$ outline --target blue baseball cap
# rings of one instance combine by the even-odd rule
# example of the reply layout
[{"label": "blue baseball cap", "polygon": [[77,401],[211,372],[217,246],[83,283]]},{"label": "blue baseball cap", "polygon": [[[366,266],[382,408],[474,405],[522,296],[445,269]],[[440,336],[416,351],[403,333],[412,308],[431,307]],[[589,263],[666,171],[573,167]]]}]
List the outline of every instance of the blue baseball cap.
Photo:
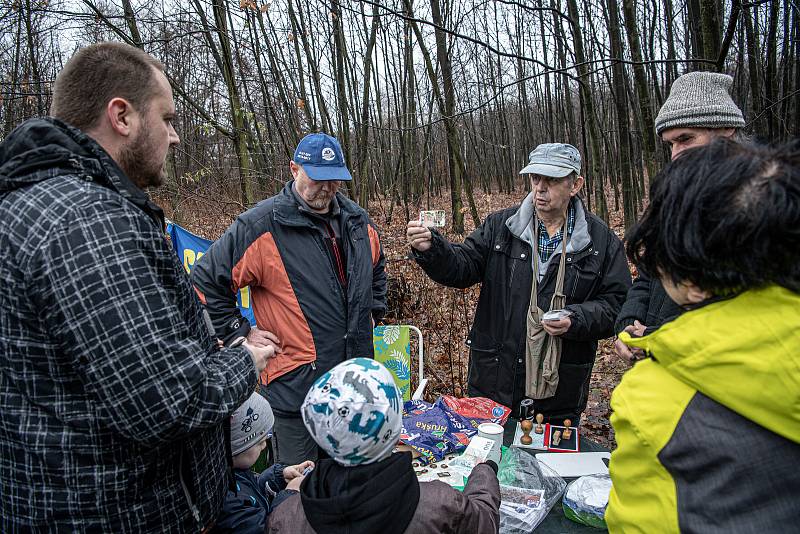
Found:
[{"label": "blue baseball cap", "polygon": [[339,143],[335,138],[323,133],[315,133],[305,136],[299,143],[294,153],[293,160],[296,164],[301,165],[311,179],[317,181],[351,181],[352,177],[345,164],[343,152]]}]

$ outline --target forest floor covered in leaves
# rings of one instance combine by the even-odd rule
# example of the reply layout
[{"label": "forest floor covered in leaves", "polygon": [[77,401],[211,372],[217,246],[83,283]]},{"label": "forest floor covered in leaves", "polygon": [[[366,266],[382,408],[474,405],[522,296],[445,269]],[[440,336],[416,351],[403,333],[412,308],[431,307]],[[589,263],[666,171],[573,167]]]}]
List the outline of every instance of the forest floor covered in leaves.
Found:
[{"label": "forest floor covered in leaves", "polygon": [[[389,324],[411,324],[421,329],[424,338],[425,374],[430,380],[426,390],[426,400],[432,400],[443,394],[462,396],[466,394],[468,352],[464,343],[471,325],[480,289],[479,285],[463,290],[443,287],[431,281],[408,255],[405,233],[407,214],[416,218],[420,209],[443,209],[447,214],[447,227],[444,232],[453,242],[461,242],[475,227],[468,212],[465,212],[465,235],[461,236],[450,232],[450,201],[448,193],[424,199],[419,204],[395,205],[391,210],[388,199],[373,199],[369,206],[370,215],[379,227],[386,258],[389,312],[385,322]],[[609,400],[611,393],[631,364],[615,356],[611,340],[602,340],[599,345],[591,382],[588,404],[581,423],[581,431],[592,440],[610,448],[615,446],[614,435],[609,420]],[[193,232],[209,239],[216,239],[233,219],[233,214],[209,214],[208,204],[184,205],[179,215],[169,208],[168,202],[160,202],[169,218],[178,215],[176,222]],[[519,203],[527,193],[520,189],[513,194],[473,192],[481,221],[490,213]],[[620,213],[612,212],[610,219],[612,228],[621,238],[624,231]]]}]

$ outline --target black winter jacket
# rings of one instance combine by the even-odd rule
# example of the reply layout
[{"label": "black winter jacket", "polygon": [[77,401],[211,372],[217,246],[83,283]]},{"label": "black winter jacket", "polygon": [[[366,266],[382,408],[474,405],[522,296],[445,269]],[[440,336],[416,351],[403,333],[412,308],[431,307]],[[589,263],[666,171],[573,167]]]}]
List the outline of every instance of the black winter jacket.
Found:
[{"label": "black winter jacket", "polygon": [[[452,244],[435,232],[431,249],[423,253],[413,251],[417,262],[433,280],[447,286],[464,288],[482,282],[480,297],[467,343],[470,350],[468,395],[488,397],[515,410],[525,395],[525,354],[526,320],[533,274],[531,245],[524,237],[534,211],[529,195],[520,206],[493,213],[461,244]],[[613,335],[614,320],[630,285],[630,276],[621,241],[599,218],[585,211],[581,202],[575,198],[576,223],[567,248],[565,283],[566,308],[572,312],[572,326],[563,336],[558,388],[554,397],[535,401],[535,410],[554,420],[570,417],[576,422],[587,403],[589,384],[598,340]],[[547,312],[554,290],[561,250],[560,246],[550,262],[538,289],[538,306]]]},{"label": "black winter jacket", "polygon": [[683,313],[683,309],[668,296],[658,278],[652,278],[646,273],[640,270],[639,275],[634,281],[623,304],[615,324],[615,333],[619,334],[628,326],[633,324],[636,319],[647,327],[644,335],[648,335],[665,323],[671,321]]},{"label": "black winter jacket", "polygon": [[248,333],[251,326],[236,307],[236,291],[248,285],[257,327],[277,334],[283,350],[274,358],[269,359],[262,378],[268,383],[266,394],[274,411],[281,416],[299,416],[300,405],[314,380],[345,359],[357,357],[373,357],[372,320],[378,321],[385,313],[386,284],[385,261],[377,230],[366,212],[354,202],[337,193],[347,283],[344,289],[339,282],[329,255],[325,237],[309,211],[298,203],[290,181],[279,194],[265,200],[241,215],[195,264],[191,274],[192,281],[202,295],[218,336],[227,342]]},{"label": "black winter jacket", "polygon": [[[167,532],[198,531],[214,521],[227,491],[228,471],[223,423],[254,389],[258,377],[246,348],[217,350],[202,319],[201,307],[181,264],[165,237],[161,213],[144,192],[134,186],[102,148],[82,132],[54,119],[31,119],[12,132],[0,146],[0,400],[0,532],[63,531],[118,532]],[[198,510],[195,521],[185,491]]]}]

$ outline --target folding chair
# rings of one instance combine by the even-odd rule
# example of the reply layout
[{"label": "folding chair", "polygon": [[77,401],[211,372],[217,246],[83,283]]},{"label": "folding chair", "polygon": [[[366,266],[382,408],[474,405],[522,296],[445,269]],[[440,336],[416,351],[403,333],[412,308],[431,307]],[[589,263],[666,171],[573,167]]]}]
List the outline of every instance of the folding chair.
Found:
[{"label": "folding chair", "polygon": [[[417,327],[410,325],[386,325],[375,327],[373,332],[374,358],[386,366],[393,375],[396,383],[402,394],[404,401],[421,399],[428,381],[424,376],[424,350],[422,333]],[[411,339],[410,334],[412,330],[417,334],[418,342],[418,386],[412,395],[410,395],[411,383]]]}]

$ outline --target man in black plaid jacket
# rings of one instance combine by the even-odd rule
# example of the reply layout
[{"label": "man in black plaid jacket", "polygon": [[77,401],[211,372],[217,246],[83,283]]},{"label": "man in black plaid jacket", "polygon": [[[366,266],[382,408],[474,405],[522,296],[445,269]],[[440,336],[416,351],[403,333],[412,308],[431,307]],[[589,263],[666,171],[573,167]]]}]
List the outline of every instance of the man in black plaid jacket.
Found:
[{"label": "man in black plaid jacket", "polygon": [[140,50],[122,44],[102,43],[78,51],[59,75],[54,88],[52,118],[28,120],[11,133],[0,146],[0,476],[0,532],[60,531],[147,532],[201,531],[213,523],[229,485],[224,422],[251,393],[272,350],[248,345],[218,350],[203,321],[201,308],[187,276],[163,234],[163,214],[142,189],[161,184],[168,148],[179,141],[171,122],[175,113],[171,90],[160,63]]}]

